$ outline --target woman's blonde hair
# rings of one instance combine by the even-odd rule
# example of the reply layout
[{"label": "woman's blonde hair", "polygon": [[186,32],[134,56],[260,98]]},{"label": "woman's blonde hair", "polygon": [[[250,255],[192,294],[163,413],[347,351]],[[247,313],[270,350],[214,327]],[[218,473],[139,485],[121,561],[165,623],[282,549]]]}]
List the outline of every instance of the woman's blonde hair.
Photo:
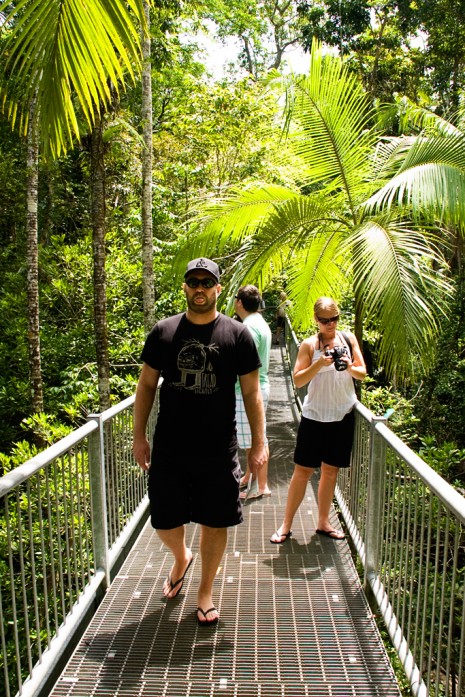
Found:
[{"label": "woman's blonde hair", "polygon": [[314,313],[315,317],[318,317],[318,313],[322,311],[328,311],[334,313],[335,315],[339,314],[339,309],[337,303],[331,298],[325,296],[318,298],[314,304]]}]

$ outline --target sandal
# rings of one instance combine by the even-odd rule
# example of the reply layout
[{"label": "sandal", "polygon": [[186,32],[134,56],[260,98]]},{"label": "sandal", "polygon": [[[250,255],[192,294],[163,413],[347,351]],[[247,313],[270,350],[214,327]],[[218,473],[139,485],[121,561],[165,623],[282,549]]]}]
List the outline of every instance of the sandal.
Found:
[{"label": "sandal", "polygon": [[[177,597],[183,587],[183,583],[188,570],[191,565],[193,561],[193,554],[188,564],[182,577],[173,583],[171,579],[171,575],[168,576],[165,582],[167,585],[168,590],[168,594],[164,593],[165,584],[163,588],[163,592],[167,600],[171,600]],[[179,587],[174,595],[169,595],[178,585]]]},{"label": "sandal", "polygon": [[211,620],[207,620],[207,614],[213,611],[217,612],[217,610],[214,606],[210,608],[205,611],[201,608],[197,606],[197,612],[202,614],[205,619],[202,621],[197,613],[197,619],[199,625],[204,626],[209,626],[216,625],[219,620],[218,616]]},{"label": "sandal", "polygon": [[320,535],[329,537],[330,539],[337,540],[343,540],[345,539],[345,535],[343,531],[339,531],[334,529],[329,531],[327,531],[323,529],[316,529],[316,533]]},{"label": "sandal", "polygon": [[274,533],[270,539],[270,543],[271,542],[275,544],[281,544],[286,541],[286,540],[292,536],[292,532],[291,530],[287,533],[280,533],[277,531]]}]

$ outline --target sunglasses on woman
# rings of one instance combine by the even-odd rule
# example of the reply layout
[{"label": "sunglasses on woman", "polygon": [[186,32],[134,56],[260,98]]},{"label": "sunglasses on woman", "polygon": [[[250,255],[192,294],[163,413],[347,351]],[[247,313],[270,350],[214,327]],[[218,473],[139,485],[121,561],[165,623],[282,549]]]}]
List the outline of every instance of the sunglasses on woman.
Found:
[{"label": "sunglasses on woman", "polygon": [[190,288],[194,289],[201,285],[203,288],[210,289],[217,285],[216,281],[212,278],[207,278],[201,279],[194,277],[190,277],[185,280],[186,285]]},{"label": "sunglasses on woman", "polygon": [[328,325],[330,323],[337,322],[339,319],[339,315],[337,315],[330,318],[323,318],[317,317],[318,322],[324,325]]}]

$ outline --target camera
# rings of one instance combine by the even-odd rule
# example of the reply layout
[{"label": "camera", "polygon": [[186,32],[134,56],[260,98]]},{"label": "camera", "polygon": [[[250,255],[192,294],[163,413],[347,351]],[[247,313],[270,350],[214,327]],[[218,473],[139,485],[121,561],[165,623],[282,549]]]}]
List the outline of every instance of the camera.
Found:
[{"label": "camera", "polygon": [[334,366],[337,371],[342,371],[348,369],[348,363],[340,358],[343,356],[348,356],[349,354],[347,348],[344,346],[336,346],[331,349],[326,348],[325,352],[325,356],[329,356],[333,358]]}]

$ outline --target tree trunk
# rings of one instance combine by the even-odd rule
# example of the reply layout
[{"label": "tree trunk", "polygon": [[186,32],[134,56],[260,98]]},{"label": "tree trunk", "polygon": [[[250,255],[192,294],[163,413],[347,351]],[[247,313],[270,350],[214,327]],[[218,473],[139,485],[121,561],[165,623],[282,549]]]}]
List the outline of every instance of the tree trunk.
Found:
[{"label": "tree trunk", "polygon": [[147,33],[142,36],[143,63],[142,82],[142,105],[143,137],[144,145],[142,153],[142,196],[141,207],[142,229],[142,279],[144,328],[146,334],[150,331],[155,321],[154,306],[155,301],[153,263],[153,231],[152,208],[152,149],[153,145],[152,138],[153,125],[152,104],[151,57],[150,18],[150,8],[149,1],[144,0],[144,9],[147,25]]},{"label": "tree trunk", "polygon": [[93,273],[94,295],[94,325],[99,397],[100,410],[104,410],[110,407],[110,371],[108,349],[107,308],[106,287],[106,273],[105,269],[106,253],[105,244],[106,222],[105,199],[105,180],[103,126],[101,116],[97,116],[91,135],[90,151],[91,155],[91,208],[93,239]]},{"label": "tree trunk", "polygon": [[27,304],[28,326],[29,368],[31,391],[31,404],[33,413],[44,412],[43,387],[41,367],[39,298],[38,264],[38,123],[35,99],[30,109],[27,139]]}]

